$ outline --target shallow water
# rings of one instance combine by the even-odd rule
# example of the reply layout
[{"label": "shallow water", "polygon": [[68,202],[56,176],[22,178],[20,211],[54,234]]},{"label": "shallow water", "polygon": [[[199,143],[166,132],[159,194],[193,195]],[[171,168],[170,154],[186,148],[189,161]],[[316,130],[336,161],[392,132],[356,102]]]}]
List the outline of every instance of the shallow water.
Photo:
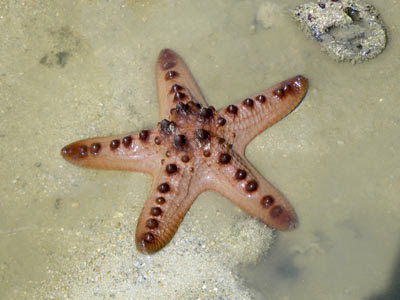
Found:
[{"label": "shallow water", "polygon": [[[400,1],[371,0],[381,13],[388,29],[389,44],[382,54],[372,61],[357,65],[335,63],[298,29],[287,10],[302,1],[158,1],[87,1],[53,2],[48,1],[0,2],[0,31],[2,38],[0,53],[0,190],[0,299],[100,299],[109,298],[128,299],[114,291],[108,295],[92,293],[88,285],[74,283],[74,272],[84,272],[93,265],[80,263],[85,251],[97,251],[109,235],[100,236],[98,231],[113,228],[129,219],[130,234],[119,238],[126,258],[137,255],[133,240],[136,219],[150,187],[150,176],[137,173],[84,170],[67,164],[58,154],[62,146],[77,139],[136,131],[154,126],[159,119],[154,78],[154,62],[160,50],[167,47],[175,50],[185,59],[208,102],[218,108],[252,95],[294,75],[301,74],[309,78],[310,87],[305,99],[292,114],[257,137],[247,148],[246,155],[259,171],[283,192],[293,205],[300,220],[299,228],[289,233],[277,233],[273,244],[244,241],[247,248],[253,246],[259,259],[250,261],[239,258],[233,270],[245,283],[240,287],[250,299],[400,299],[400,207],[398,203],[400,188],[400,163],[398,158],[400,119],[399,31]],[[218,210],[226,218],[244,215],[215,193],[204,193],[195,204],[183,226],[207,216],[210,224],[207,232],[217,231],[227,224],[212,205],[218,200]],[[227,246],[217,254],[230,259],[234,240],[225,235],[223,240],[216,238],[215,243]],[[101,284],[104,290],[120,287],[113,276]],[[158,258],[148,257],[146,263],[164,264],[161,253]],[[148,275],[146,279],[149,288],[162,283]],[[152,299],[148,294],[132,295],[130,299]],[[103,250],[102,255],[123,255]],[[175,263],[168,268],[188,268]],[[206,286],[201,282],[194,282],[200,287]],[[185,236],[185,229],[176,235]],[[172,251],[172,242],[165,251]],[[238,295],[225,299],[239,299]]]}]

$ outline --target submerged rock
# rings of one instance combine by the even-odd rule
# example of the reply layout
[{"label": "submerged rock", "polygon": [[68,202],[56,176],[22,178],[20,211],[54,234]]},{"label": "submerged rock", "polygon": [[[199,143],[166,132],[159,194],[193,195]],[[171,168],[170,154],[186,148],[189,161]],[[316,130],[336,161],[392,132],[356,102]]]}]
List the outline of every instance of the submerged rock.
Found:
[{"label": "submerged rock", "polygon": [[333,58],[338,61],[349,61],[353,63],[357,63],[374,58],[383,51],[386,45],[386,34],[383,22],[380,18],[376,9],[371,5],[358,0],[320,0],[317,2],[312,2],[300,5],[293,12],[293,16],[308,36],[320,43],[323,49]]}]

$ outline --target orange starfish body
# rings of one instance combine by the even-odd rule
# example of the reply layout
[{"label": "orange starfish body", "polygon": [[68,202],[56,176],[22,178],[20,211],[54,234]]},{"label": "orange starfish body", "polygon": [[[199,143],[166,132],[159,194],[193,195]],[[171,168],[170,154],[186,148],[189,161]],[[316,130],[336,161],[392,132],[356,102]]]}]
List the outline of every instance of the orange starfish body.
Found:
[{"label": "orange starfish body", "polygon": [[269,89],[235,104],[219,110],[207,105],[188,69],[180,57],[170,49],[163,49],[160,54],[156,64],[156,73],[161,120],[154,129],[117,136],[81,140],[65,146],[61,151],[62,156],[68,161],[79,166],[91,168],[148,172],[154,176],[150,194],[139,217],[136,233],[136,243],[138,250],[144,253],[153,253],[165,246],[171,239],[191,205],[200,193],[206,190],[216,190],[231,200],[248,214],[256,217],[269,226],[281,230],[293,229],[296,225],[296,217],[292,208],[284,196],[259,174],[247,160],[244,155],[246,145],[258,134],[278,121],[294,109],[302,99],[307,89],[307,79],[301,76],[297,76],[276,85]]}]

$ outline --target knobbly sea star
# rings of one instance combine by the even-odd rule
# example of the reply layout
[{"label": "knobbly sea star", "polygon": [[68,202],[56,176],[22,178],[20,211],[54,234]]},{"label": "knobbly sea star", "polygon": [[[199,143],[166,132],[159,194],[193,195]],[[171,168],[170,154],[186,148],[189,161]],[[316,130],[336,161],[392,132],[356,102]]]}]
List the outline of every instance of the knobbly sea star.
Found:
[{"label": "knobbly sea star", "polygon": [[141,253],[153,253],[165,246],[171,239],[191,205],[200,193],[206,190],[216,190],[231,200],[248,214],[256,217],[269,226],[281,230],[293,229],[296,225],[296,215],[285,197],[260,175],[244,156],[246,146],[255,136],[281,119],[294,109],[302,99],[307,89],[307,79],[301,76],[296,76],[254,96],[219,110],[207,105],[188,69],[181,58],[171,50],[165,48],[160,54],[156,64],[156,72],[161,122],[153,129],[124,135],[81,140],[65,146],[61,151],[62,156],[71,163],[90,168],[136,171],[151,173],[154,177],[150,194],[139,217],[136,233],[136,246]]}]

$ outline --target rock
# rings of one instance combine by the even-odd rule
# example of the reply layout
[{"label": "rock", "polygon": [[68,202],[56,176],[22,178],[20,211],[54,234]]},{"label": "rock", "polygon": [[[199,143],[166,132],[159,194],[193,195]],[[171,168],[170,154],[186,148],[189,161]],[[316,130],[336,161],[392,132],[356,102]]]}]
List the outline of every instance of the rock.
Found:
[{"label": "rock", "polygon": [[293,16],[308,36],[320,43],[323,49],[333,58],[338,61],[349,61],[353,63],[359,63],[374,58],[382,52],[386,45],[387,41],[385,27],[376,9],[371,5],[358,0],[319,0],[321,1],[303,4],[295,8],[293,12]]}]

